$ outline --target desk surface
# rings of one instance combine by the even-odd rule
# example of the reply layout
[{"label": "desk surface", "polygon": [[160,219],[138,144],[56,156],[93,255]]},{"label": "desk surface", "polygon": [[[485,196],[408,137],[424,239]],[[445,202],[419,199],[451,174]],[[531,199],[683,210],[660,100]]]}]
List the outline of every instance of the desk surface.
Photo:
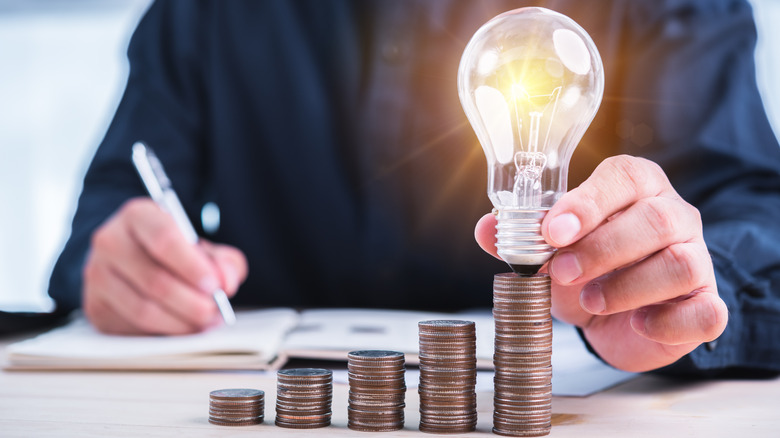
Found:
[{"label": "desk surface", "polygon": [[[0,371],[0,437],[72,436],[95,437],[181,436],[185,437],[276,436],[370,436],[346,428],[347,385],[334,385],[332,426],[323,429],[297,430],[279,428],[273,425],[275,389],[275,376],[247,372],[15,372]],[[603,437],[607,436],[656,437],[700,436],[705,437],[777,437],[780,431],[780,380],[681,382],[650,376],[641,376],[633,380],[603,392],[584,398],[554,397],[552,437]],[[264,390],[266,394],[265,424],[245,427],[219,427],[208,423],[208,394],[212,389],[250,387]],[[404,430],[379,434],[385,437],[432,436],[416,430],[419,421],[417,391],[412,389],[407,392],[406,425]],[[480,393],[478,397],[479,419],[477,432],[462,435],[470,437],[492,436],[492,393]],[[7,341],[0,340],[0,355]]]}]

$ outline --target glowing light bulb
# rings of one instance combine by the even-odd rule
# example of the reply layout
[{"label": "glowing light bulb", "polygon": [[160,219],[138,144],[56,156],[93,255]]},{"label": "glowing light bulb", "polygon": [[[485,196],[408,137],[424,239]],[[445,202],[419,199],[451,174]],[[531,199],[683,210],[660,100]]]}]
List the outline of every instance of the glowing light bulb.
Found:
[{"label": "glowing light bulb", "polygon": [[461,59],[458,75],[459,96],[465,112],[485,152],[488,166],[488,196],[498,212],[497,241],[498,254],[520,275],[532,275],[552,256],[554,249],[546,243],[541,235],[541,222],[550,207],[566,192],[569,161],[576,147],[596,113],[603,95],[604,79],[602,61],[593,41],[577,23],[562,14],[542,8],[531,7],[513,10],[497,16],[481,27],[470,40]]}]

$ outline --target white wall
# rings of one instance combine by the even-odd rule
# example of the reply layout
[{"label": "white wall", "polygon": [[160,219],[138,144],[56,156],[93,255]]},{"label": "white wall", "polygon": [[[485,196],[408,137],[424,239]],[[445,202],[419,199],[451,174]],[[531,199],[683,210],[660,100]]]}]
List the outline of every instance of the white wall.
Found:
[{"label": "white wall", "polygon": [[[102,137],[121,96],[127,74],[125,51],[129,36],[150,0],[0,0],[0,309],[28,308],[43,309],[50,306],[46,293],[49,271],[67,236],[69,225],[87,162]],[[776,132],[780,132],[780,89],[775,82],[780,75],[780,27],[772,24],[780,21],[780,0],[753,0],[760,30],[760,39],[757,54],[759,79],[767,108],[773,120]]]},{"label": "white wall", "polygon": [[44,309],[50,306],[46,293],[49,272],[68,232],[76,198],[87,163],[103,135],[118,102],[127,77],[126,47],[130,34],[150,0],[0,0],[0,309],[29,308]]},{"label": "white wall", "polygon": [[780,82],[780,33],[780,27],[778,23],[780,19],[780,0],[750,0],[754,8],[754,14],[759,33],[759,37],[756,52],[757,79],[767,113],[772,124],[776,136],[780,137]]}]

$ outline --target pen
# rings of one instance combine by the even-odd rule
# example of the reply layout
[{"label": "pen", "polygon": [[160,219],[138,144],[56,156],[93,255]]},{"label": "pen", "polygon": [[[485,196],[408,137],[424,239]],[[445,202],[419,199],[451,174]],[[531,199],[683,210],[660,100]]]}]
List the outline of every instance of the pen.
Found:
[{"label": "pen", "polygon": [[[145,186],[151,197],[160,207],[171,215],[186,239],[194,245],[198,240],[197,234],[172,186],[171,182],[164,170],[160,161],[151,149],[141,141],[134,143],[132,150],[132,160]],[[236,320],[235,314],[224,291],[219,288],[213,292],[213,297],[224,321],[228,325],[233,325]]]}]

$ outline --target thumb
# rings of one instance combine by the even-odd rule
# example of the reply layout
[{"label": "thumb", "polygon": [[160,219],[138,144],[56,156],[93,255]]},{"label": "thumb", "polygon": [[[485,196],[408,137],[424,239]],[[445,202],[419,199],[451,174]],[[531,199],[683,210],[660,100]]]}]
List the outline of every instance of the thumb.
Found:
[{"label": "thumb", "polygon": [[482,249],[488,253],[499,259],[501,259],[498,255],[496,247],[496,230],[497,218],[493,213],[489,213],[480,218],[476,225],[474,234],[477,242]]}]

